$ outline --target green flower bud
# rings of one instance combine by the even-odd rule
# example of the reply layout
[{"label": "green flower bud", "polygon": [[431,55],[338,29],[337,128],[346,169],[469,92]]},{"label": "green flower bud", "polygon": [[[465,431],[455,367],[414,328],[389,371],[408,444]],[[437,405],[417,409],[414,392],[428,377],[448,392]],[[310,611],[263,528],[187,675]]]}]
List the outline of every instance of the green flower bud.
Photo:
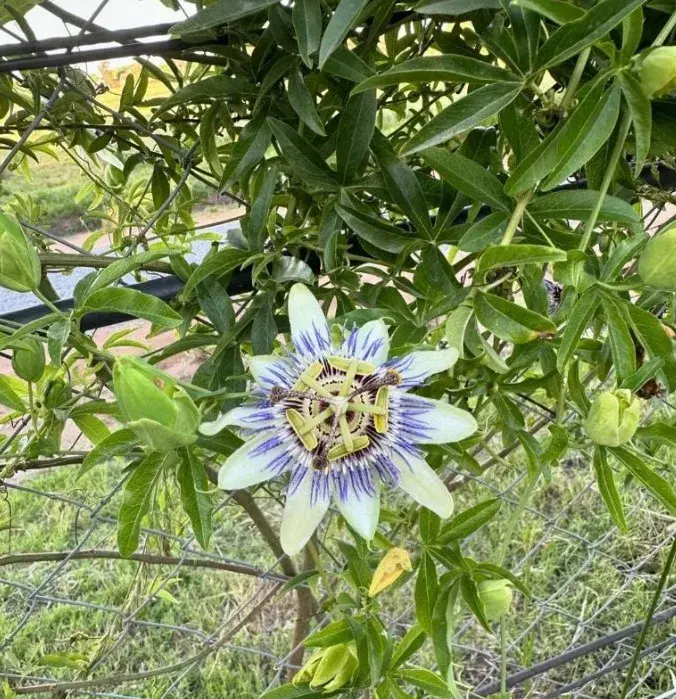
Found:
[{"label": "green flower bud", "polygon": [[670,291],[676,291],[676,225],[652,238],[647,244],[640,255],[638,269],[639,276],[646,284],[652,287]]},{"label": "green flower bud", "polygon": [[627,389],[619,389],[614,391],[606,391],[599,394],[592,403],[584,425],[587,434],[591,440],[597,444],[614,447],[622,444],[630,440],[636,431],[640,420],[640,400]]},{"label": "green flower bud", "polygon": [[505,579],[481,581],[478,585],[478,594],[483,604],[486,618],[490,621],[497,621],[510,611],[513,595],[512,585],[510,581]]},{"label": "green flower bud", "polygon": [[358,665],[354,649],[350,644],[340,644],[324,649],[319,660],[316,665],[309,684],[312,690],[322,686],[325,692],[335,691],[346,685],[350,680]]},{"label": "green flower bud", "polygon": [[70,385],[62,379],[58,378],[50,381],[47,386],[44,393],[44,403],[46,408],[53,409],[62,405],[72,397],[72,391]]},{"label": "green flower bud", "polygon": [[12,359],[12,367],[15,374],[20,378],[28,382],[37,382],[43,375],[45,368],[45,358],[44,349],[42,343],[35,339],[30,338],[21,340],[27,347],[26,349],[20,348],[14,349]]},{"label": "green flower bud", "polygon": [[200,421],[199,411],[188,394],[171,379],[141,360],[131,357],[121,357],[116,360],[113,375],[114,391],[122,418],[144,443],[156,451],[165,451],[192,443],[197,439],[196,430]]},{"label": "green flower bud", "polygon": [[640,67],[640,81],[647,96],[652,97],[668,93],[676,89],[676,46],[662,46],[650,51],[642,61]]},{"label": "green flower bud", "polygon": [[14,217],[0,213],[0,286],[19,292],[28,292],[37,288],[41,278],[41,265],[36,252]]}]

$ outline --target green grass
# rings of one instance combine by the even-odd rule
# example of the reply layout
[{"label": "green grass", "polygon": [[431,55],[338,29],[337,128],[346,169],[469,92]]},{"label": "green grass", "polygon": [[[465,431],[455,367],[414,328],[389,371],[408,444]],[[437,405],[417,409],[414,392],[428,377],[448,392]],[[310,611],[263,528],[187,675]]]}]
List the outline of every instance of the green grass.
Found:
[{"label": "green grass", "polygon": [[[534,594],[531,604],[519,596],[507,621],[508,637],[513,639],[532,626],[510,658],[523,668],[567,650],[577,628],[576,646],[641,619],[659,576],[664,550],[653,560],[649,554],[665,541],[669,519],[659,514],[660,508],[631,484],[622,489],[631,529],[627,535],[613,534],[598,546],[612,525],[596,492],[588,487],[591,467],[581,458],[555,468],[551,483],[538,488],[529,506],[556,520],[556,530],[542,517],[527,511],[518,520],[505,564],[512,568],[536,546],[537,550],[518,571]],[[90,662],[119,636],[120,619],[109,613],[60,604],[40,604],[3,658],[3,668],[21,673],[73,679],[77,672],[73,668],[44,667],[44,655],[79,652]],[[252,593],[259,581],[229,572],[181,569],[166,586],[139,614],[139,620],[188,626],[210,634]],[[142,604],[171,572],[169,567],[141,566],[125,561],[72,561],[46,593],[58,597],[115,607],[127,614]],[[10,490],[12,510],[11,551],[70,550],[82,539],[90,523],[87,513],[63,502]],[[181,682],[179,696],[255,698],[274,675],[274,660],[256,654],[224,649]],[[105,676],[156,667],[185,659],[201,647],[197,638],[159,628],[134,626],[94,676]],[[267,569],[275,561],[238,507],[229,505],[217,514],[211,550]],[[267,606],[265,613],[232,638],[231,643],[281,655],[288,651],[295,614],[292,593]],[[75,469],[67,467],[23,481],[29,487],[96,505],[121,476],[120,468],[100,466],[78,481]],[[455,654],[459,678],[472,684],[481,680],[488,668],[480,655],[464,646],[480,649],[498,657],[498,640],[471,624]],[[502,490],[525,468],[516,456],[490,470],[482,482],[473,482],[456,493],[458,511],[495,494],[487,484]],[[464,544],[465,553],[479,560],[494,560],[514,507],[507,502],[496,519]],[[168,483],[149,524],[178,535],[190,535],[173,486]],[[606,650],[561,667],[534,685],[536,698],[554,687],[550,680],[569,682],[597,669],[611,655]],[[0,576],[21,584],[38,585],[57,564],[43,562],[2,568]],[[25,597],[4,586],[5,614],[0,617],[0,638],[8,634],[26,610]],[[403,588],[381,596],[383,617],[397,620],[411,604],[411,588]],[[671,687],[668,670],[657,667],[637,697],[655,697]],[[160,696],[170,681],[164,677],[125,687],[123,693],[150,698]],[[101,522],[84,547],[115,548],[115,526]],[[623,674],[616,673],[593,686],[592,696],[616,696]],[[179,556],[178,546],[164,539],[149,539],[150,550]],[[274,501],[262,499],[262,505],[278,527],[280,508]],[[654,629],[647,643],[665,639],[669,624],[662,624]],[[427,644],[416,658],[422,665],[433,666],[431,650]],[[605,610],[595,614],[629,579],[629,584]],[[2,549],[10,550],[10,531],[4,531]],[[114,517],[117,498],[103,512]],[[402,634],[409,617],[405,616],[396,631]],[[559,591],[548,608],[541,603]],[[517,499],[523,482],[508,497]],[[596,545],[591,550],[577,535]],[[642,662],[637,677],[650,667]],[[639,566],[630,579],[627,570]],[[460,625],[468,618],[463,610]]]},{"label": "green grass", "polygon": [[[39,207],[38,225],[49,228],[53,233],[64,234],[81,231],[85,229],[97,229],[101,224],[101,220],[89,208],[93,198],[91,194],[78,201],[78,193],[90,180],[76,164],[64,154],[57,160],[41,153],[37,163],[30,159],[28,177],[21,168],[6,172],[0,184],[0,209],[15,202],[15,196],[28,197]],[[214,190],[192,177],[189,182],[194,200],[198,202],[205,202],[214,194]],[[140,178],[146,180],[151,174],[151,166],[145,165],[136,168],[130,178],[129,187]]]}]

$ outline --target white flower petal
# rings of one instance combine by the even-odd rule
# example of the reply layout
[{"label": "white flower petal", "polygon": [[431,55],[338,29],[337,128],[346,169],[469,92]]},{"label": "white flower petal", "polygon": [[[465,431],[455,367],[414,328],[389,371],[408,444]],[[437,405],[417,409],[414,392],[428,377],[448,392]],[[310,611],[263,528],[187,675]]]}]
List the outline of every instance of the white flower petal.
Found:
[{"label": "white flower petal", "polygon": [[329,326],[318,302],[310,290],[301,283],[296,283],[291,288],[288,301],[288,310],[292,340],[297,351],[306,358],[313,358],[330,349],[330,337]]},{"label": "white flower petal", "polygon": [[247,441],[228,457],[219,472],[218,484],[220,488],[227,490],[241,489],[270,479],[285,471],[291,465],[291,459],[288,449],[289,445],[283,437],[272,431],[267,431],[262,435]]},{"label": "white flower petal", "polygon": [[441,401],[408,394],[403,394],[400,399],[398,409],[401,415],[400,420],[400,426],[404,438],[413,443],[432,444],[440,444],[459,441],[471,436],[477,429],[477,424],[473,416],[468,412]]},{"label": "white flower petal", "polygon": [[351,527],[365,540],[370,541],[374,535],[378,525],[380,509],[380,484],[376,479],[374,483],[375,494],[361,493],[357,494],[351,489],[347,497],[343,499],[336,493],[334,499],[340,512]]},{"label": "white flower petal", "polygon": [[287,555],[292,556],[299,552],[306,544],[316,529],[327,510],[330,502],[328,487],[324,489],[313,488],[313,480],[318,477],[327,478],[308,468],[299,485],[287,494],[286,502],[281,525],[280,540],[283,549]]},{"label": "white flower petal", "polygon": [[449,518],[453,511],[453,502],[452,497],[446,486],[421,456],[417,456],[407,453],[403,456],[393,450],[393,460],[399,471],[398,485],[421,505],[433,511],[441,518]]},{"label": "white flower petal", "polygon": [[367,361],[378,367],[385,362],[389,353],[389,336],[387,327],[383,320],[377,319],[366,323],[359,328],[352,331],[343,345],[342,350],[344,355]]},{"label": "white flower petal", "polygon": [[250,429],[261,429],[275,427],[276,417],[272,408],[258,405],[243,405],[222,414],[215,420],[211,422],[204,422],[199,427],[199,433],[209,436],[215,435],[225,428],[232,426]]},{"label": "white flower petal", "polygon": [[441,350],[415,351],[392,362],[389,367],[399,372],[403,378],[402,387],[408,388],[422,384],[428,377],[441,372],[447,371],[454,365],[458,358],[458,350],[451,348]]},{"label": "white flower petal", "polygon": [[257,355],[250,358],[249,365],[249,370],[257,384],[262,388],[269,390],[275,386],[290,387],[294,380],[289,374],[289,363],[279,357],[272,355]]}]

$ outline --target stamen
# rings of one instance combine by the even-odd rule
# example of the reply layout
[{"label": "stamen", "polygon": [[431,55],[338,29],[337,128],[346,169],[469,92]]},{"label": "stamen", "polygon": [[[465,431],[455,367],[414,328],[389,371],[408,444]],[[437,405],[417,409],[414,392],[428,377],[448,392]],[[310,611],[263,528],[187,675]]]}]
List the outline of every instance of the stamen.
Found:
[{"label": "stamen", "polygon": [[383,434],[387,432],[388,428],[389,389],[387,386],[381,386],[377,392],[375,402],[376,407],[380,408],[382,412],[374,416],[373,423],[375,428],[378,433]]},{"label": "stamen", "polygon": [[329,461],[335,460],[364,449],[369,446],[370,440],[368,436],[364,435],[358,435],[353,440],[353,447],[351,451],[347,451],[345,443],[341,443],[331,448],[328,452],[327,456]]},{"label": "stamen", "polygon": [[307,379],[316,379],[321,373],[323,369],[323,364],[319,361],[315,361],[307,367],[298,379],[292,388],[293,390],[300,391],[304,390],[308,385]]},{"label": "stamen", "polygon": [[303,444],[310,452],[318,446],[318,440],[314,432],[304,430],[306,423],[301,413],[294,409],[288,409],[285,413],[287,419],[292,428]]},{"label": "stamen", "polygon": [[374,414],[376,415],[381,414],[385,414],[387,411],[387,407],[382,408],[375,404],[354,402],[347,403],[347,412],[356,412]]},{"label": "stamen", "polygon": [[376,369],[376,367],[370,363],[366,361],[353,358],[340,357],[336,356],[327,357],[328,364],[339,371],[347,372],[352,363],[356,362],[356,374],[363,376],[372,374]]}]

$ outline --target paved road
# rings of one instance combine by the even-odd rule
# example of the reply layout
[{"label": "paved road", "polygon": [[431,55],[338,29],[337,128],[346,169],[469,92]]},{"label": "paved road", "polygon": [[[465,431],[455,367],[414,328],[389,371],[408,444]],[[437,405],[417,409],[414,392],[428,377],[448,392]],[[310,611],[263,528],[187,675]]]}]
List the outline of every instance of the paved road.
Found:
[{"label": "paved road", "polygon": [[[0,315],[40,304],[32,294],[14,292],[0,287]],[[72,297],[73,290],[78,281],[90,272],[91,268],[74,268],[70,274],[50,274],[50,279],[60,298],[67,299]],[[191,262],[196,262],[202,259],[209,250],[211,243],[207,241],[196,241],[193,246],[193,252],[186,258]],[[236,223],[227,223],[209,227],[207,231],[225,234],[227,231],[238,227]],[[135,283],[135,279],[131,276],[124,278],[130,284]]]}]

